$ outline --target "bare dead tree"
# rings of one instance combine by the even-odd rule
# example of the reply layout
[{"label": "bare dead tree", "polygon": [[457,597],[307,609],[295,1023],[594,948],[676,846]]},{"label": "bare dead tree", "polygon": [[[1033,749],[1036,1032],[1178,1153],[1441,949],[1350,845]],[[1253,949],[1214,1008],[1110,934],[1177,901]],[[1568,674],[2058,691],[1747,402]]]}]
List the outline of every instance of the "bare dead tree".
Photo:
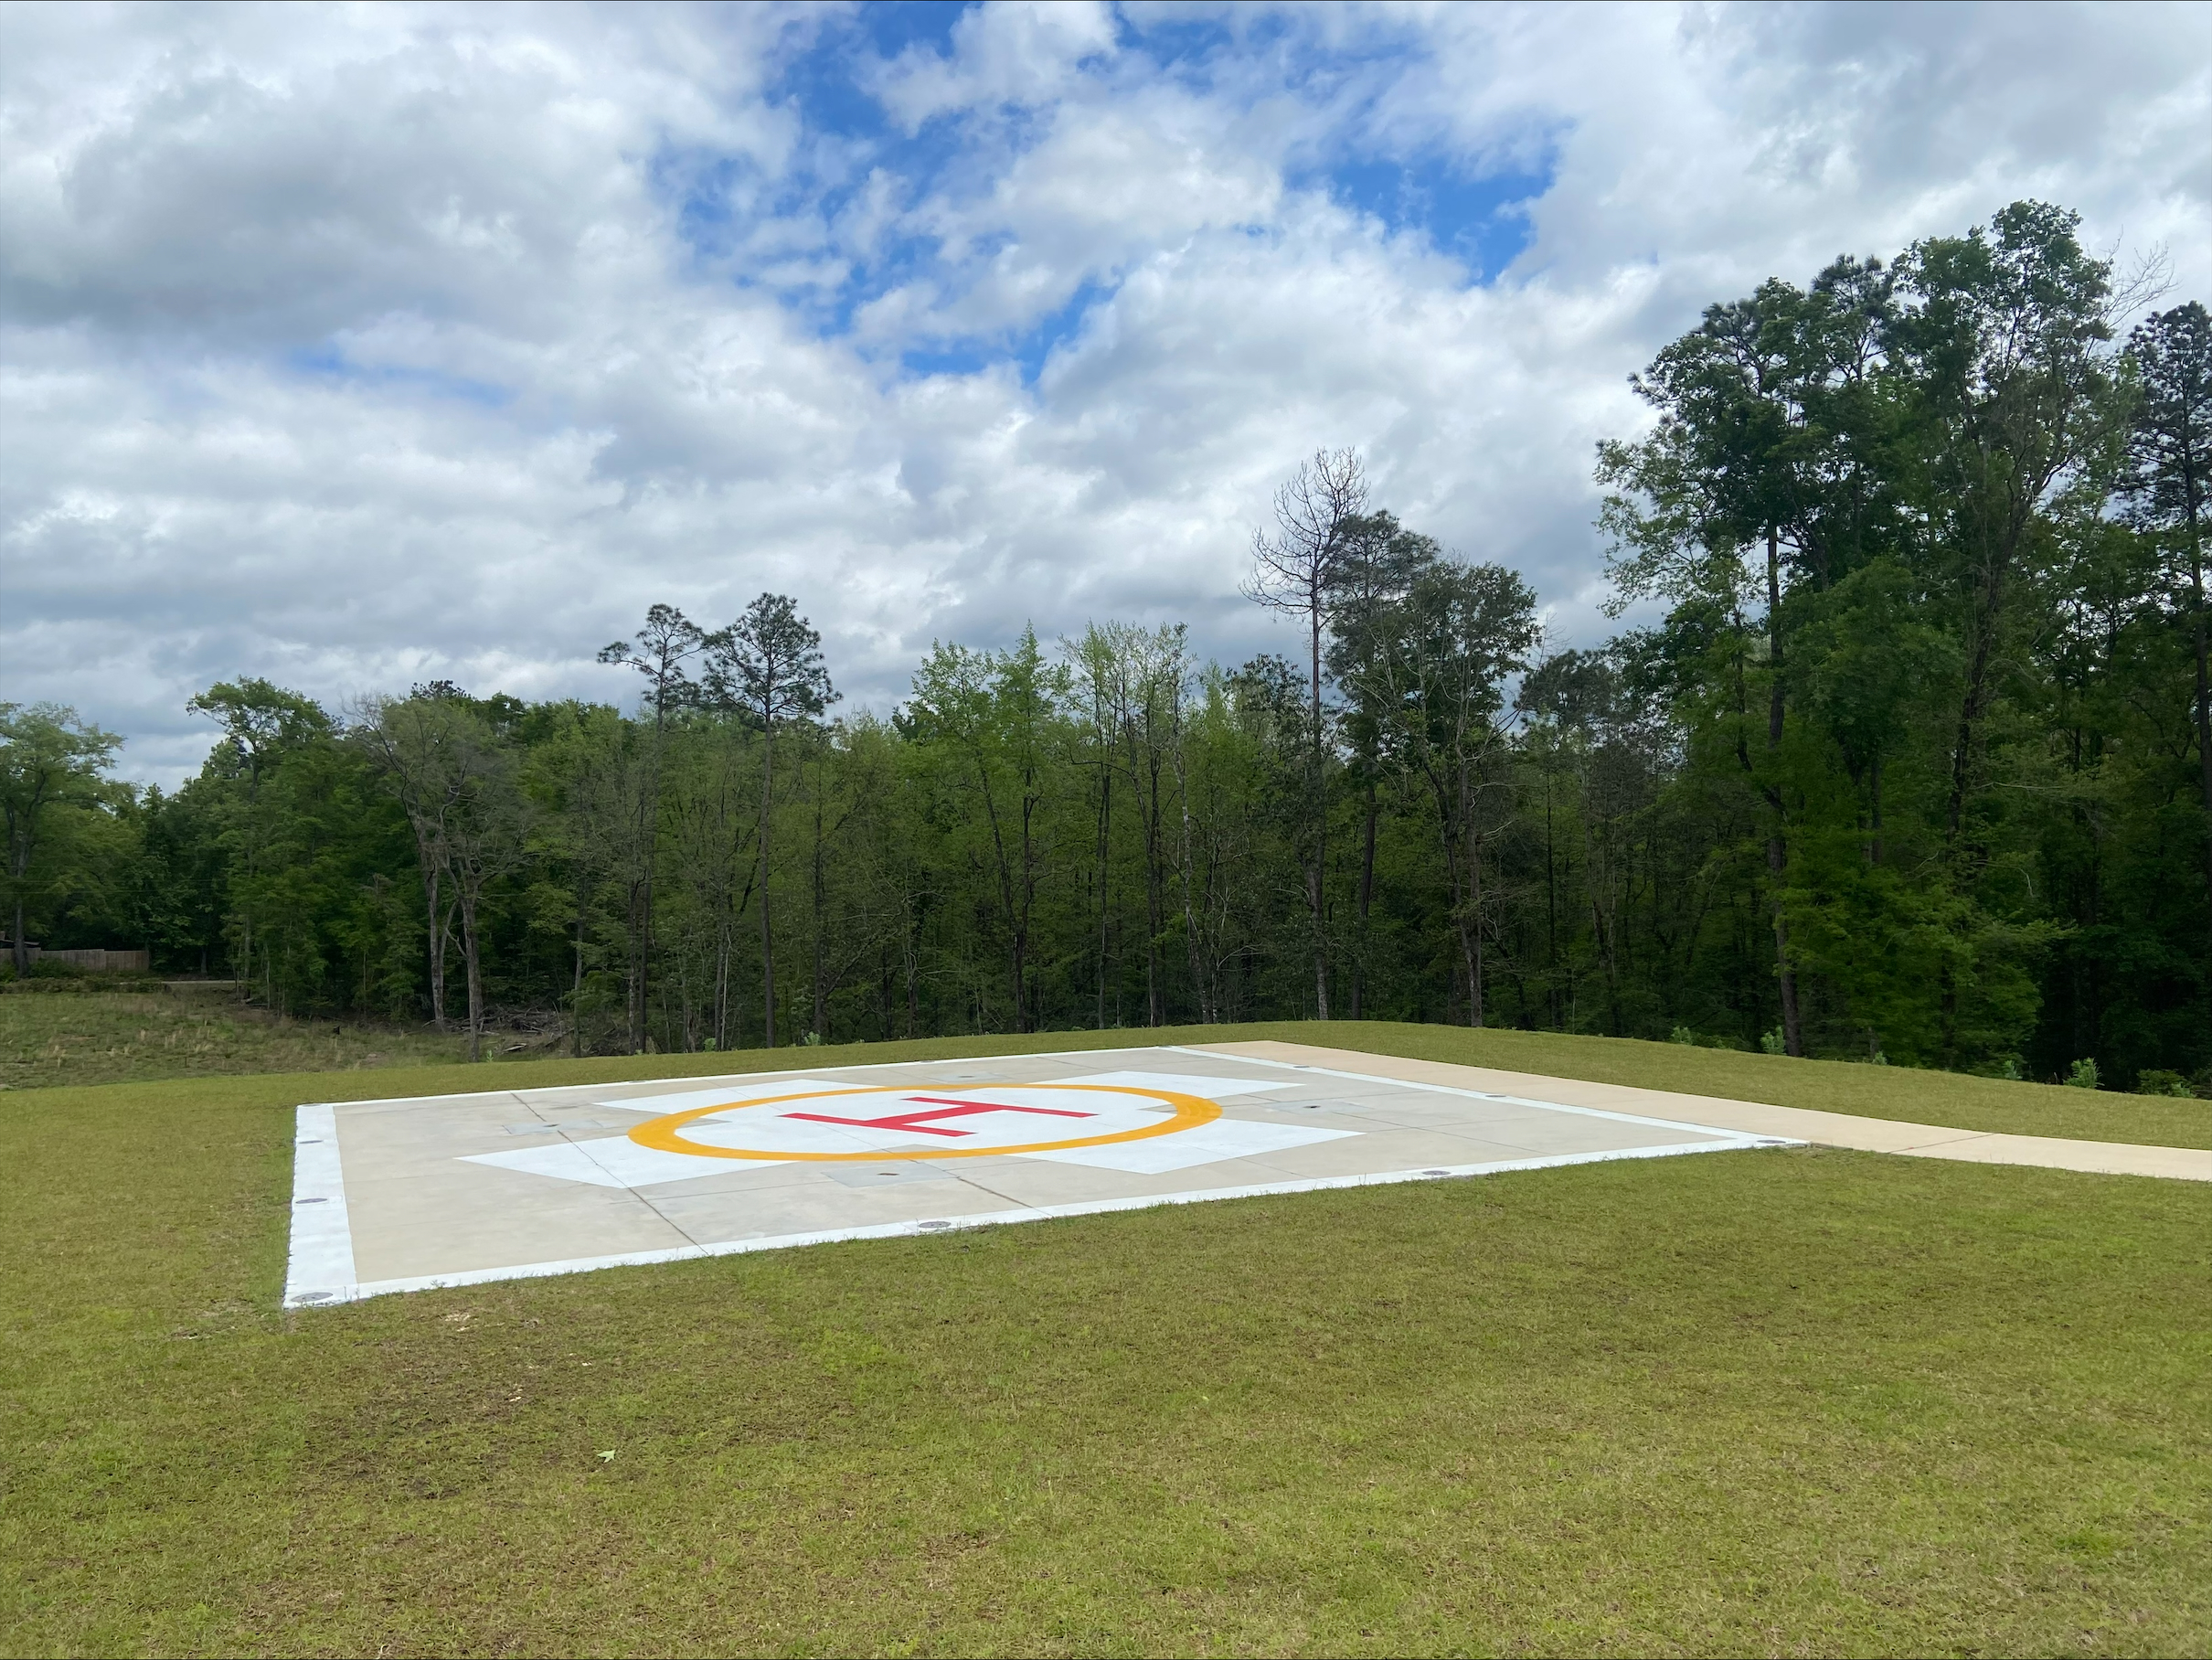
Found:
[{"label": "bare dead tree", "polygon": [[1327,944],[1323,882],[1325,865],[1324,733],[1321,698],[1322,636],[1326,627],[1335,571],[1367,508],[1367,482],[1357,452],[1345,449],[1334,452],[1317,450],[1275,494],[1273,531],[1254,533],[1251,569],[1242,588],[1247,596],[1266,608],[1304,619],[1309,635],[1308,825],[1305,886],[1313,929],[1317,1014],[1329,1018]]}]

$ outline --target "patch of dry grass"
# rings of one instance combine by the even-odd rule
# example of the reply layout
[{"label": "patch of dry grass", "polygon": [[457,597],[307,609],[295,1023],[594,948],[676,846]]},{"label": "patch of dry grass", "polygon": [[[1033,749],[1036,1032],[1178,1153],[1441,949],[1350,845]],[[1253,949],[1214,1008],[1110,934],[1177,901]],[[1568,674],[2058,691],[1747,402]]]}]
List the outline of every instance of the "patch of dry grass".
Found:
[{"label": "patch of dry grass", "polygon": [[16,992],[0,995],[0,1088],[18,1089],[203,1076],[432,1065],[458,1061],[464,1051],[464,1040],[420,1028],[367,1025],[343,1019],[295,1020],[241,1004],[225,992],[41,994]]}]

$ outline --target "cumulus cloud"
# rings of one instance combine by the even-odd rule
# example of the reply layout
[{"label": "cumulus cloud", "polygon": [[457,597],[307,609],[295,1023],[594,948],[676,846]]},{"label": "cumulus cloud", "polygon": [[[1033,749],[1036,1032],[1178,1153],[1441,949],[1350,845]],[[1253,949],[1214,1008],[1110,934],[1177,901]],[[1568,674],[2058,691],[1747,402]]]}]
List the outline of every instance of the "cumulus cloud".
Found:
[{"label": "cumulus cloud", "polygon": [[868,76],[867,83],[888,110],[910,130],[949,112],[1048,104],[1069,89],[1087,59],[1111,59],[1118,45],[1114,13],[1097,0],[1007,0],[963,11],[951,30],[949,53],[912,45]]},{"label": "cumulus cloud", "polygon": [[1642,420],[1624,378],[1708,303],[1849,251],[1887,254],[2028,194],[2079,208],[2098,247],[2166,247],[2185,295],[2212,287],[2212,8],[1490,7],[1202,12],[1066,6],[906,10],[506,7],[0,9],[0,698],[59,697],[131,735],[131,771],[172,781],[206,748],[181,706],[214,677],[262,673],[330,699],[435,677],[532,696],[628,696],[590,657],[658,599],[720,622],[764,587],[798,595],[855,702],[888,704],[931,637],[1001,642],[1030,620],[1048,636],[1095,617],[1187,618],[1224,657],[1281,643],[1236,591],[1247,539],[1280,475],[1317,445],[1361,447],[1386,504],[1467,552],[1526,569],[1565,641],[1597,637],[1601,549],[1591,530],[1590,447]]}]

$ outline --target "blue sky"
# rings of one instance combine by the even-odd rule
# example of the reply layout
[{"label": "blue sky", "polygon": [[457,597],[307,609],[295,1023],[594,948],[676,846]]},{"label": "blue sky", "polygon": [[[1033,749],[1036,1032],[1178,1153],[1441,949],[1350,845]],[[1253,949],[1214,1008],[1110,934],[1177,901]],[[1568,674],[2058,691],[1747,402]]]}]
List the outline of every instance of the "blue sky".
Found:
[{"label": "blue sky", "polygon": [[2212,7],[1052,5],[6,8],[0,21],[0,698],[65,699],[129,735],[128,770],[174,782],[207,747],[183,703],[215,677],[261,673],[333,702],[436,676],[526,696],[627,696],[590,654],[660,600],[719,622],[763,588],[792,592],[821,628],[847,707],[888,707],[934,638],[999,644],[1032,622],[1048,640],[1096,619],[1183,620],[1224,660],[1282,644],[1279,626],[1238,596],[1247,547],[1278,481],[1317,446],[1358,448],[1382,503],[1458,549],[1528,573],[1559,645],[1603,635],[1591,448],[1642,423],[1626,378],[1713,300],[1968,225],[2022,195],[2076,207],[2095,246],[2167,255],[2180,298],[2212,288]]}]

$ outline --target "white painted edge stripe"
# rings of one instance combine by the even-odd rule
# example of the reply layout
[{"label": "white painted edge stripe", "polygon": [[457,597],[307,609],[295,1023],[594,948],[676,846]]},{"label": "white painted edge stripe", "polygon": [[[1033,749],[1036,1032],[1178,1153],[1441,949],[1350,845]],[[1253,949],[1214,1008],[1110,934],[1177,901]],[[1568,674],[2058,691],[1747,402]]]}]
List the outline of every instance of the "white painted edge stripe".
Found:
[{"label": "white painted edge stripe", "polygon": [[1408,1080],[1381,1077],[1309,1065],[1240,1055],[1234,1056],[1180,1046],[1160,1046],[1225,1060],[1244,1060],[1254,1064],[1376,1084],[1527,1106],[1542,1110],[1676,1131],[1696,1133],[1740,1142],[1747,1145],[1797,1145],[1805,1144],[1790,1141],[1778,1142],[1733,1129],[1580,1106],[1562,1102]]},{"label": "white painted edge stripe", "polygon": [[358,1293],[334,1106],[300,1105],[295,1115],[294,1175],[287,1278],[282,1305],[286,1308],[353,1300]]},{"label": "white painted edge stripe", "polygon": [[1451,1177],[1467,1177],[1611,1161],[1807,1144],[1784,1138],[1746,1137],[1725,1141],[1564,1155],[1384,1173],[1375,1173],[1031,1208],[942,1218],[933,1218],[513,1266],[347,1285],[343,1294],[317,1298],[318,1305],[388,1294],[586,1272],[611,1267],[648,1265],[835,1242],[935,1234],[960,1229],[1151,1208],[1161,1206],[1301,1193]]}]

